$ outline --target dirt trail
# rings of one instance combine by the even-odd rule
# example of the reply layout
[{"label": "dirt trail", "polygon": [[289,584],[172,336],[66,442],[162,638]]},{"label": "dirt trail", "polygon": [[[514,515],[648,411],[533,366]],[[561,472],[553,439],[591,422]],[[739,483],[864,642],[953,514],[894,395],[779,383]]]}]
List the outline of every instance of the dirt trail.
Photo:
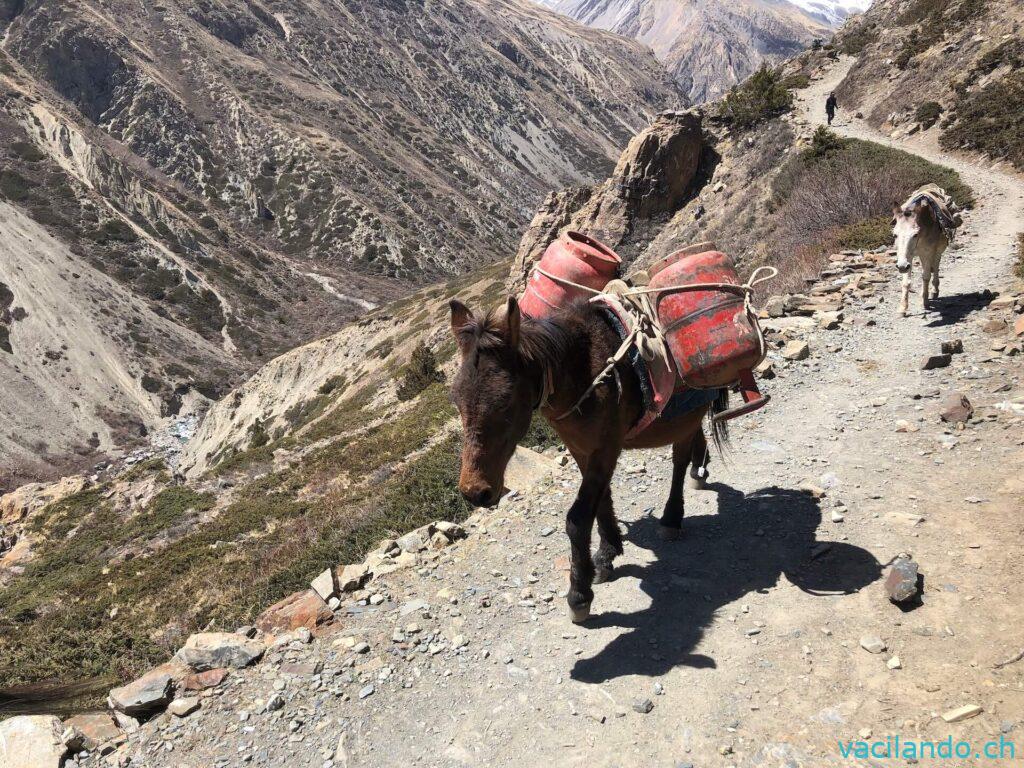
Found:
[{"label": "dirt trail", "polygon": [[[674,543],[659,542],[650,512],[661,513],[671,467],[667,451],[627,454],[616,475],[613,496],[628,539],[613,582],[595,587],[594,617],[584,627],[570,624],[561,594],[565,588],[563,516],[577,485],[569,467],[546,489],[477,517],[470,537],[418,572],[398,572],[373,587],[386,599],[380,606],[357,607],[341,633],[370,645],[362,656],[331,638],[281,652],[242,675],[185,721],[164,715],[131,739],[132,765],[428,766],[834,766],[855,764],[840,757],[838,741],[869,739],[969,740],[975,750],[1002,736],[1016,744],[1016,760],[963,759],[958,765],[1024,764],[1024,661],[994,671],[993,665],[1024,647],[1021,522],[1022,419],[989,406],[1022,394],[1021,359],[994,355],[978,323],[991,315],[975,292],[1008,284],[1012,244],[1024,205],[1021,179],[923,146],[912,150],[958,169],[978,193],[979,205],[967,215],[960,248],[944,258],[940,310],[897,317],[898,279],[846,310],[854,324],[810,333],[811,358],[784,366],[770,386],[772,406],[735,424],[730,460],[713,462],[711,489],[688,492],[684,538]],[[925,575],[924,605],[904,614],[881,596],[882,567],[902,551],[912,554]],[[936,391],[963,390],[986,419],[956,433],[938,421]],[[963,338],[965,349],[946,370],[920,371],[920,360],[953,337]],[[844,75],[845,61],[805,94],[806,118],[817,123],[826,91]],[[946,723],[939,714],[970,703],[985,711],[964,722]],[[322,662],[324,669],[289,677],[275,661]],[[889,649],[877,656],[859,647],[863,635],[878,635]],[[880,139],[841,113],[840,133]],[[276,685],[285,700],[282,710],[260,714]],[[827,491],[820,501],[798,489],[808,479]],[[896,433],[899,418],[920,427],[916,433]],[[905,759],[881,758],[858,764],[907,765]],[[633,709],[644,698],[654,705],[646,714]],[[409,653],[413,637],[427,650]]]}]

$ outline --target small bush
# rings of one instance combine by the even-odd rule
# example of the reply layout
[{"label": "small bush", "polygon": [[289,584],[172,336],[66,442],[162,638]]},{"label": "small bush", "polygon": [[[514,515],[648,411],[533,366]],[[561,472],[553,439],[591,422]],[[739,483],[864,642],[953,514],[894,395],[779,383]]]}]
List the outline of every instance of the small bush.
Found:
[{"label": "small bush", "polygon": [[809,87],[810,83],[810,78],[807,74],[801,73],[794,73],[784,78],[783,83],[784,87],[790,90],[800,90]]},{"label": "small bush", "polygon": [[24,161],[32,163],[38,162],[45,158],[45,155],[34,145],[28,142],[22,141],[18,141],[11,144],[10,148],[13,153]]},{"label": "small bush", "polygon": [[8,200],[12,202],[21,202],[25,200],[29,197],[31,188],[30,182],[14,170],[5,169],[0,172],[0,194]]},{"label": "small bush", "polygon": [[248,428],[249,440],[248,448],[251,449],[261,448],[270,442],[270,438],[268,433],[262,420],[258,419]]},{"label": "small bush", "polygon": [[741,129],[748,128],[760,122],[782,114],[792,108],[793,98],[778,71],[764,65],[741,84],[733,87],[720,104],[718,116],[723,122]]},{"label": "small bush", "polygon": [[929,128],[937,122],[943,111],[941,105],[934,101],[928,101],[921,104],[916,108],[914,119],[925,128]]},{"label": "small bush", "polygon": [[415,397],[432,384],[436,382],[444,382],[444,375],[437,368],[436,358],[432,350],[424,343],[420,342],[414,349],[410,360],[401,373],[401,381],[397,390],[399,400],[406,401]]},{"label": "small bush", "polygon": [[328,378],[318,389],[318,394],[323,395],[328,395],[345,386],[346,382],[346,377],[342,374],[338,374]]}]

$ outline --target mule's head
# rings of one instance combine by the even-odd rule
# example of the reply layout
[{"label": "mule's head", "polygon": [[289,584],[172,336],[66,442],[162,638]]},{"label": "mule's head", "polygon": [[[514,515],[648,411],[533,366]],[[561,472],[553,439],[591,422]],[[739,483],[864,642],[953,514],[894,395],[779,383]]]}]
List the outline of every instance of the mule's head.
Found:
[{"label": "mule's head", "polygon": [[452,387],[452,398],[459,411],[463,429],[463,446],[459,490],[470,503],[481,506],[491,506],[497,502],[503,489],[505,471],[518,443],[528,431],[533,411],[540,397],[540,386],[535,368],[521,349],[521,331],[522,317],[517,301],[510,296],[505,307],[477,319],[467,306],[456,300],[451,301],[451,326],[461,357],[461,365]]},{"label": "mule's head", "polygon": [[932,214],[930,207],[923,201],[905,208],[894,202],[893,211],[893,231],[897,256],[897,268],[900,273],[907,273],[911,268],[912,264],[922,232]]}]

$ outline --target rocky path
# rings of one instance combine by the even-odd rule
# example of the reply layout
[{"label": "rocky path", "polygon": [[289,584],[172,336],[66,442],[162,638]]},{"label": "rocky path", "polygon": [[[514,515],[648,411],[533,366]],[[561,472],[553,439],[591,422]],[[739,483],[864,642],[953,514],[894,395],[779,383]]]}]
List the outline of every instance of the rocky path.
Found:
[{"label": "rocky path", "polygon": [[[298,639],[268,651],[264,661],[200,695],[201,709],[182,718],[166,713],[145,725],[114,754],[82,762],[162,766],[660,766],[664,767],[906,765],[902,759],[843,760],[838,742],[886,739],[969,740],[974,751],[1002,737],[1016,744],[1016,760],[963,760],[960,765],[1024,763],[1024,661],[995,667],[1024,647],[1021,510],[1024,494],[1024,373],[1003,321],[1016,319],[1008,293],[1013,242],[1024,205],[1024,186],[1018,178],[923,147],[920,154],[958,168],[981,201],[967,217],[962,244],[943,261],[943,298],[934,312],[897,317],[898,281],[889,261],[838,260],[816,289],[819,297],[842,295],[841,319],[797,316],[772,321],[780,341],[807,342],[810,356],[790,361],[773,351],[772,406],[736,424],[728,460],[715,459],[708,491],[688,491],[683,540],[660,542],[654,518],[666,495],[671,464],[666,451],[629,454],[616,475],[613,494],[628,540],[614,581],[597,587],[593,618],[583,627],[570,624],[561,594],[567,586],[563,516],[576,487],[575,470],[567,467],[536,492],[471,519],[468,539],[375,582],[336,634],[307,644]],[[884,598],[882,569],[900,553],[911,554],[925,576],[921,604],[905,613]],[[938,418],[950,391],[969,397],[975,412],[963,429]],[[920,362],[957,337],[965,349],[945,368],[923,371]],[[845,63],[805,94],[817,110]],[[864,126],[841,125],[842,133],[878,139]],[[970,704],[966,720],[947,714]]]}]

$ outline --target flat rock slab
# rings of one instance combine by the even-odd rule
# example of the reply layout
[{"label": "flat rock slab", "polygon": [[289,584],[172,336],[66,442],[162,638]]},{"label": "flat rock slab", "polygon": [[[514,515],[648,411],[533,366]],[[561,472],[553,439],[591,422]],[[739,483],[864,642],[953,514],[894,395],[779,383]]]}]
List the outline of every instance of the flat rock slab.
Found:
[{"label": "flat rock slab", "polygon": [[173,662],[161,665],[149,671],[137,679],[125,685],[111,690],[107,700],[113,709],[128,715],[140,715],[163,709],[172,699],[176,680],[183,678],[188,670]]},{"label": "flat rock slab", "polygon": [[958,722],[972,718],[982,713],[984,709],[977,705],[969,704],[948,711],[942,714],[942,719],[948,723]]},{"label": "flat rock slab", "polygon": [[269,634],[292,631],[303,628],[313,631],[322,626],[330,623],[334,619],[334,614],[323,600],[311,588],[290,595],[264,611],[256,621],[256,626],[262,631]]},{"label": "flat rock slab", "polygon": [[124,738],[121,730],[109,712],[95,712],[76,715],[65,721],[63,727],[73,729],[78,733],[69,746],[75,752],[83,750],[94,751],[103,744],[118,741]]},{"label": "flat rock slab", "polygon": [[919,567],[917,563],[907,558],[899,558],[893,564],[884,582],[884,589],[889,599],[896,603],[903,603],[912,599],[918,594],[918,583]]},{"label": "flat rock slab", "polygon": [[221,668],[241,668],[247,666],[261,657],[265,649],[264,643],[235,633],[212,632],[194,634],[188,638],[185,644],[174,657],[192,669],[199,672]]},{"label": "flat rock slab", "polygon": [[0,722],[0,767],[5,768],[60,768],[66,749],[61,739],[63,728],[59,718],[49,715],[17,716]]}]

